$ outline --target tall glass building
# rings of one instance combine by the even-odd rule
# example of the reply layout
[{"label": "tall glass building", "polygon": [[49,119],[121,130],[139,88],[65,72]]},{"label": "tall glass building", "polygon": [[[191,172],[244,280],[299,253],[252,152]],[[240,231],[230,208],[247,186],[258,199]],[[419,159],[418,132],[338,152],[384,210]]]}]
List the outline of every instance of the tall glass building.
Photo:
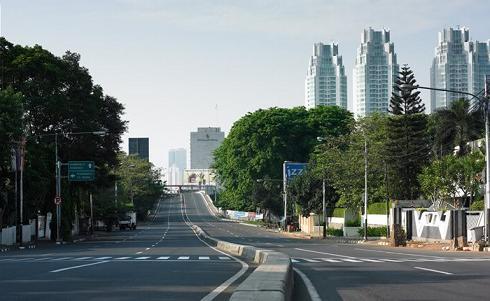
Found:
[{"label": "tall glass building", "polygon": [[[484,89],[484,75],[490,75],[490,65],[489,61],[490,49],[490,42],[474,42],[470,40],[469,28],[462,27],[457,29],[447,28],[440,32],[438,38],[438,44],[435,50],[435,56],[430,70],[431,80],[431,87],[436,88],[468,92],[473,94],[477,94]],[[431,91],[431,112],[441,108],[449,107],[452,101],[466,96],[460,94],[440,91]]]},{"label": "tall glass building", "polygon": [[321,43],[314,43],[313,54],[310,59],[305,82],[305,107],[312,108],[321,105],[335,105],[347,109],[347,79],[342,61],[342,57],[338,53],[338,45],[333,43],[328,45]]},{"label": "tall glass building", "polygon": [[353,72],[353,108],[356,116],[363,117],[375,112],[387,112],[392,92],[392,88],[398,74],[399,67],[396,54],[394,50],[394,44],[390,42],[390,31],[387,30],[377,31],[370,28],[364,30],[361,36],[361,44],[357,51],[356,63]]}]

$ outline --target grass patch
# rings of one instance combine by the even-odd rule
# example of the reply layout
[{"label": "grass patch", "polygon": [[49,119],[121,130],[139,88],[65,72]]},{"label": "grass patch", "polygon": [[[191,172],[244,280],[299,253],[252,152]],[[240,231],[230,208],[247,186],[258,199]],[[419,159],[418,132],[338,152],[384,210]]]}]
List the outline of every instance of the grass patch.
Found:
[{"label": "grass patch", "polygon": [[387,214],[387,207],[385,202],[380,202],[378,203],[373,203],[368,205],[368,214],[380,214],[384,215]]}]

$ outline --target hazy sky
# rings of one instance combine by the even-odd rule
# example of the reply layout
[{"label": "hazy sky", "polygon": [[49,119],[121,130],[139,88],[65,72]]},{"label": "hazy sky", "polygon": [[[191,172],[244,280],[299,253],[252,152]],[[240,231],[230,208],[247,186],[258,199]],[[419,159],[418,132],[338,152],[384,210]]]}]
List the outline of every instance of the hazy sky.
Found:
[{"label": "hazy sky", "polygon": [[[189,132],[203,126],[219,126],[227,132],[235,121],[243,115],[259,108],[300,106],[304,101],[304,80],[313,42],[338,42],[348,77],[349,102],[352,94],[352,70],[362,30],[368,27],[390,29],[399,63],[411,65],[419,83],[428,85],[430,64],[434,54],[438,31],[445,27],[468,26],[473,40],[490,40],[490,26],[488,0],[417,0],[407,1],[371,0],[280,0],[201,1],[179,0],[83,0],[0,0],[2,7],[2,34],[12,42],[24,45],[39,44],[58,55],[68,50],[80,53],[82,65],[88,68],[96,83],[101,85],[106,93],[118,98],[126,107],[125,119],[129,121],[129,131],[124,137],[123,149],[127,152],[127,137],[150,136],[150,159],[158,166],[166,167],[169,148],[184,147],[189,149]],[[428,94],[423,94],[424,100],[428,101]]]}]

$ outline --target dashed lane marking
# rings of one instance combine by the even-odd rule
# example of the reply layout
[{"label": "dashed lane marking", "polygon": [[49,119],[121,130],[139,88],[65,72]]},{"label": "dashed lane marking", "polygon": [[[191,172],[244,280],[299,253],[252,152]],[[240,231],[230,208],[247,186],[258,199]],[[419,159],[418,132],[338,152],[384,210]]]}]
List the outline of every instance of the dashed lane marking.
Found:
[{"label": "dashed lane marking", "polygon": [[177,260],[189,260],[189,256],[181,256],[177,258],[179,259]]}]

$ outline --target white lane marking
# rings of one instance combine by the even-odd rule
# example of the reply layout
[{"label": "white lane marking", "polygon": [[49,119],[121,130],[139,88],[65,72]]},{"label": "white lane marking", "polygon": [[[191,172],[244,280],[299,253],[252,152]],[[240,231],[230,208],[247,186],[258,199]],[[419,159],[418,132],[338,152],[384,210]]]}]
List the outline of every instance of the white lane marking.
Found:
[{"label": "white lane marking", "polygon": [[347,262],[353,262],[358,263],[363,261],[360,260],[345,258],[340,259]]},{"label": "white lane marking", "polygon": [[68,270],[81,268],[84,267],[96,265],[106,263],[110,261],[100,261],[98,262],[87,264],[81,265],[65,268],[54,270],[49,272],[53,273],[56,273]]},{"label": "white lane marking", "polygon": [[[241,268],[238,272],[228,279],[221,284],[211,292],[200,300],[203,301],[211,301],[215,298],[230,286],[234,282],[242,276],[248,269],[249,265],[243,261],[233,256],[229,255],[232,259],[241,264]],[[228,254],[212,246],[200,238],[197,234],[192,227],[192,223],[186,214],[187,218],[189,222],[186,221],[184,217],[184,198],[182,203],[181,201],[181,211],[182,217],[185,223],[191,228],[195,235],[199,240],[205,244],[210,248],[224,255],[228,255]],[[183,198],[183,195],[180,196]],[[194,201],[195,203],[195,198]]]},{"label": "white lane marking", "polygon": [[189,256],[180,256],[176,259],[181,260],[188,260],[189,258]]},{"label": "white lane marking", "polygon": [[156,259],[161,260],[166,260],[170,258],[169,256],[161,256],[163,257],[159,257]]},{"label": "white lane marking", "polygon": [[56,258],[52,260],[54,261],[59,261],[73,258],[71,257],[64,257],[60,258]]},{"label": "white lane marking", "polygon": [[199,260],[208,260],[211,258],[208,256],[199,256]]},{"label": "white lane marking", "polygon": [[143,252],[141,250],[140,252],[136,252],[136,254],[142,254]]},{"label": "white lane marking", "polygon": [[413,267],[416,269],[437,273],[448,275],[454,275],[453,273],[437,270],[431,269],[420,267]]},{"label": "white lane marking", "polygon": [[338,254],[323,252],[311,250],[299,248],[294,248],[297,250],[305,252],[315,253],[320,254],[333,256],[338,257],[354,259],[358,259],[355,257],[349,256]]},{"label": "white lane marking", "polygon": [[424,255],[418,254],[407,253],[399,252],[386,251],[378,250],[374,250],[358,248],[355,248],[355,250],[357,250],[369,252],[374,252],[390,254],[405,255],[410,256],[423,257],[442,258],[441,256]]},{"label": "white lane marking", "polygon": [[312,263],[317,263],[321,261],[318,260],[310,259],[306,258],[302,258],[302,260]]},{"label": "white lane marking", "polygon": [[95,258],[95,260],[105,260],[113,258],[111,257],[97,257],[99,258]]},{"label": "white lane marking", "polygon": [[82,257],[80,258],[75,259],[77,260],[86,260],[91,258],[93,257]]},{"label": "white lane marking", "polygon": [[292,263],[298,263],[299,261],[293,258],[291,260]]},{"label": "white lane marking", "polygon": [[132,257],[119,257],[114,259],[118,260],[123,260],[131,258]]},{"label": "white lane marking", "polygon": [[228,257],[220,256],[219,259],[222,260],[230,260],[230,257]]},{"label": "white lane marking", "polygon": [[36,261],[42,261],[52,259],[48,257],[44,258],[40,258],[34,260]]},{"label": "white lane marking", "polygon": [[146,256],[144,257],[140,257],[134,258],[137,260],[143,260],[151,258]]},{"label": "white lane marking", "polygon": [[145,250],[150,250],[150,248],[146,248]]},{"label": "white lane marking", "polygon": [[360,258],[360,260],[367,262],[373,262],[378,263],[383,261],[381,261],[376,259],[372,259]]},{"label": "white lane marking", "polygon": [[388,262],[393,262],[398,263],[405,262],[405,260],[388,259],[383,259],[385,258],[381,259],[378,260]]},{"label": "white lane marking", "polygon": [[319,295],[319,294],[314,286],[310,280],[305,274],[295,267],[293,267],[294,272],[295,272],[300,276],[304,283],[310,296],[310,300],[313,301],[320,301],[322,300]]},{"label": "white lane marking", "polygon": [[334,263],[338,263],[342,261],[339,260],[326,258],[317,258],[322,261]]}]

